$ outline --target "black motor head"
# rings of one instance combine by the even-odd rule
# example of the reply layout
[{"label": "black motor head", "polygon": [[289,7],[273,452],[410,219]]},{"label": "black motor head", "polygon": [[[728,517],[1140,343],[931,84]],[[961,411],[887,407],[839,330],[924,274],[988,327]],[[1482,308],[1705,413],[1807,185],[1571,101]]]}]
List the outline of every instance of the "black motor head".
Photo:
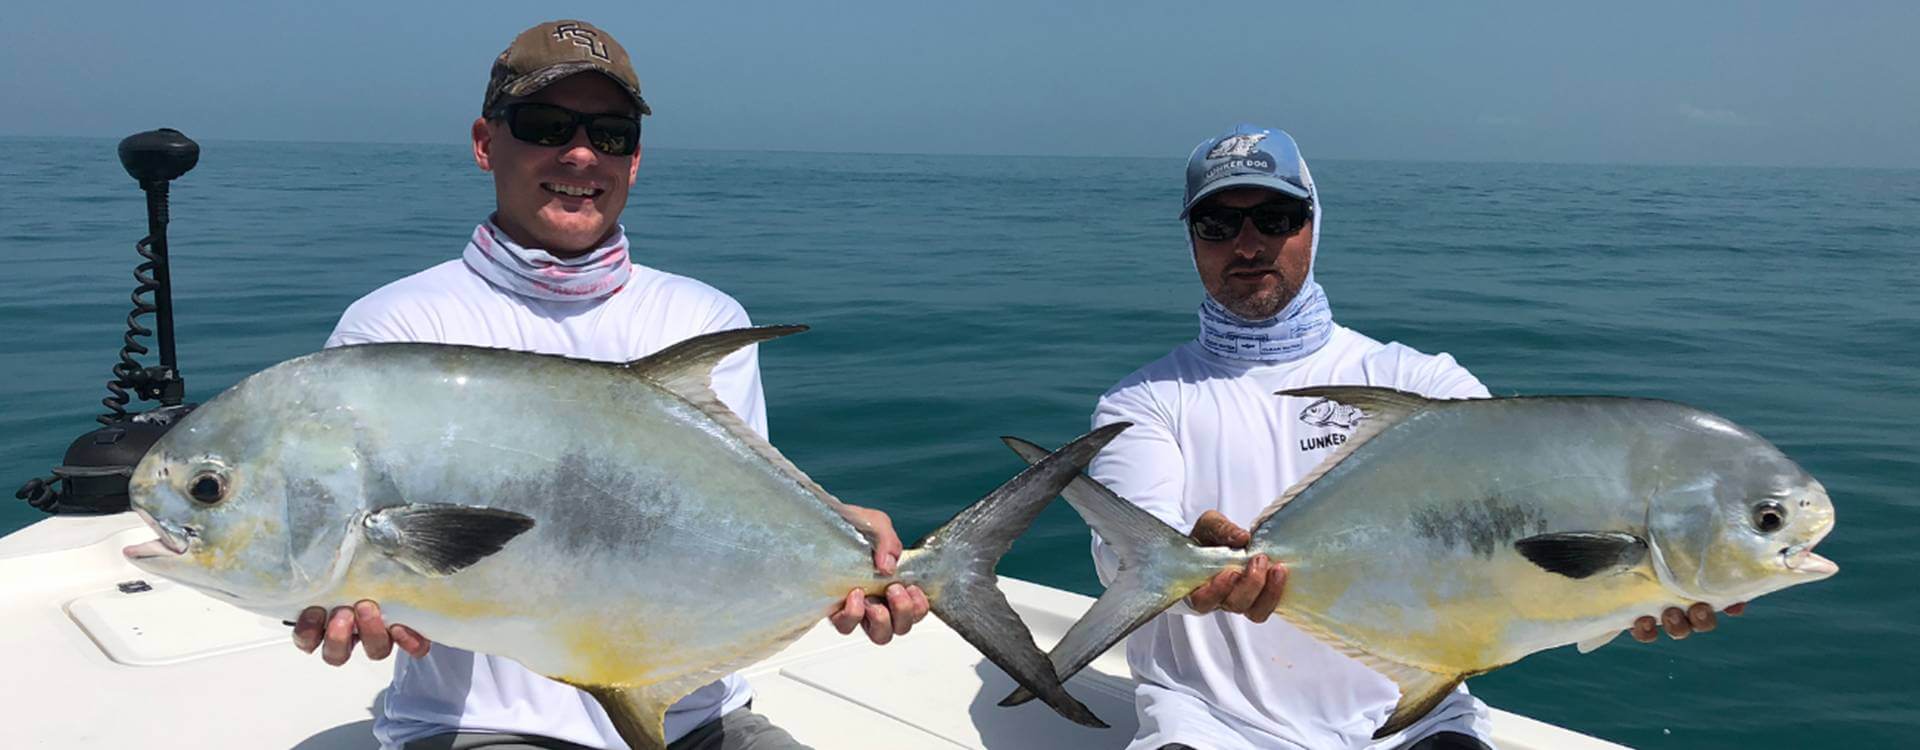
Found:
[{"label": "black motor head", "polygon": [[198,144],[180,132],[170,128],[162,128],[129,136],[121,141],[118,148],[119,157],[128,173],[143,185],[171,181],[191,170],[197,163],[199,156]]}]

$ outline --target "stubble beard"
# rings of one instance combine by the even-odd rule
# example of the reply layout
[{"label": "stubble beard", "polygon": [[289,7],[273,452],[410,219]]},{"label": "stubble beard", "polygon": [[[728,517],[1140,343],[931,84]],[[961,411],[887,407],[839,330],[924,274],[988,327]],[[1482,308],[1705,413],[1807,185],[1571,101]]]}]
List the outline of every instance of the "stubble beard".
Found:
[{"label": "stubble beard", "polygon": [[1298,285],[1282,274],[1277,285],[1271,290],[1261,289],[1238,295],[1230,293],[1231,285],[1223,282],[1219,293],[1213,295],[1216,302],[1236,316],[1250,322],[1263,321],[1274,317],[1285,307],[1298,292]]}]

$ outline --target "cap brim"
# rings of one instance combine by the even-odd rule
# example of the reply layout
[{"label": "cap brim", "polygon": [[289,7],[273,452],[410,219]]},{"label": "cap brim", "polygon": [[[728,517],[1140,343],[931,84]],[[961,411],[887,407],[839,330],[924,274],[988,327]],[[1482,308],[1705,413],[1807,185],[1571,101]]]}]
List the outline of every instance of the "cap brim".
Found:
[{"label": "cap brim", "polygon": [[651,115],[652,111],[639,92],[628,86],[617,77],[606,72],[598,64],[574,62],[553,65],[536,70],[514,79],[501,87],[501,94],[520,98],[530,95],[561,79],[582,72],[593,72],[601,74],[629,95],[641,115]]},{"label": "cap brim", "polygon": [[1312,201],[1311,192],[1286,180],[1266,175],[1250,174],[1229,177],[1215,181],[1184,204],[1179,217],[1184,219],[1193,207],[1208,197],[1224,190],[1240,187],[1257,187],[1270,190],[1302,200]]}]

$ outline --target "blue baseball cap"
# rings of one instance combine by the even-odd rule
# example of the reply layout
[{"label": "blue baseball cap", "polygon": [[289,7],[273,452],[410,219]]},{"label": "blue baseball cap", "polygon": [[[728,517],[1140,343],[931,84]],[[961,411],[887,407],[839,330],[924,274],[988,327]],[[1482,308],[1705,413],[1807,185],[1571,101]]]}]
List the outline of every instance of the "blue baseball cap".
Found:
[{"label": "blue baseball cap", "polygon": [[1303,174],[1303,162],[1294,139],[1283,130],[1240,124],[1228,132],[1200,143],[1191,154],[1186,170],[1185,200],[1180,215],[1183,220],[1196,203],[1217,192],[1230,188],[1248,186],[1264,188],[1303,200],[1312,201],[1312,187]]}]

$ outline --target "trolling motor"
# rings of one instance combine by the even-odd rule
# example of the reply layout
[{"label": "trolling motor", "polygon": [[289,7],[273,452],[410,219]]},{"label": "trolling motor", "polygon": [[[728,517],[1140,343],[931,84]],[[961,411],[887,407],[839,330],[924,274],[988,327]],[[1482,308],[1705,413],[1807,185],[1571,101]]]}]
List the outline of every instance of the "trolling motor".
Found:
[{"label": "trolling motor", "polygon": [[[135,245],[136,252],[146,260],[133,270],[136,283],[123,346],[106,387],[110,394],[101,402],[107,411],[95,419],[103,426],[78,438],[68,448],[62,465],[52,468],[52,477],[31,479],[16,492],[16,497],[47,513],[116,513],[130,509],[127,482],[136,464],[169,427],[197,405],[182,403],[186,391],[176,363],[167,238],[169,183],[197,165],[199,145],[175,129],[164,128],[133,135],[121,141],[117,151],[124,167],[146,193],[149,234]],[[146,314],[153,314],[158,331],[159,365],[146,367],[134,357],[150,352],[140,340],[155,333],[138,320]],[[134,395],[143,401],[158,401],[160,406],[145,412],[129,413],[126,408]]]}]

